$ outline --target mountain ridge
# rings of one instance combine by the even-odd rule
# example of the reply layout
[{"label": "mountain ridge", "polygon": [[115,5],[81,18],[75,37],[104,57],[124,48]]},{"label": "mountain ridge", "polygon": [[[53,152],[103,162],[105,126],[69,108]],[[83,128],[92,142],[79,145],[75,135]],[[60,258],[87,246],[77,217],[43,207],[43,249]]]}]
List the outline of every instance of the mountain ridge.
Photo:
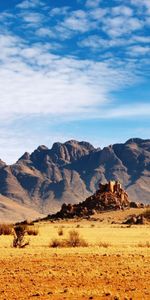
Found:
[{"label": "mountain ridge", "polygon": [[127,191],[131,200],[140,202],[149,203],[150,181],[150,139],[131,138],[124,143],[119,143],[102,148],[94,148],[90,143],[82,141],[71,140],[64,143],[54,143],[51,149],[43,145],[40,146],[30,154],[26,152],[19,158],[17,162],[11,165],[7,165],[0,159],[0,193],[4,196],[11,199],[17,203],[41,213],[47,214],[55,212],[60,209],[62,203],[77,203],[84,200],[95,192],[100,182],[104,183],[110,180],[120,180],[123,186]]}]

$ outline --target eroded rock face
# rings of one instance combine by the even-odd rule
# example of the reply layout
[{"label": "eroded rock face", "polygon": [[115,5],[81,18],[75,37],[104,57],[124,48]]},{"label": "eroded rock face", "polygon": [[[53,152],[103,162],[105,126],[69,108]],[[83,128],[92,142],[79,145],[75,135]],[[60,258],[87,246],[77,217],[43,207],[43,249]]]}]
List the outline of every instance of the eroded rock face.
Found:
[{"label": "eroded rock face", "polygon": [[61,210],[57,213],[51,216],[48,217],[52,218],[65,218],[84,217],[89,216],[97,212],[107,211],[114,210],[129,208],[130,206],[130,202],[128,198],[128,195],[122,187],[119,181],[109,181],[108,183],[104,184],[100,183],[99,188],[93,195],[89,197],[84,201],[78,204],[63,204]]},{"label": "eroded rock face", "polygon": [[59,210],[63,202],[73,204],[78,203],[89,197],[98,190],[100,182],[106,183],[112,179],[116,181],[119,177],[120,182],[129,195],[130,201],[136,202],[150,203],[150,140],[135,139],[131,139],[123,144],[117,144],[106,147],[101,150],[100,148],[96,149],[90,144],[86,142],[80,142],[73,140],[63,143],[55,143],[51,149],[43,145],[39,146],[34,152],[30,154],[26,152],[14,165],[8,166],[0,160],[0,192],[1,194],[14,200],[18,203],[22,203],[37,210],[41,213],[53,213]]}]

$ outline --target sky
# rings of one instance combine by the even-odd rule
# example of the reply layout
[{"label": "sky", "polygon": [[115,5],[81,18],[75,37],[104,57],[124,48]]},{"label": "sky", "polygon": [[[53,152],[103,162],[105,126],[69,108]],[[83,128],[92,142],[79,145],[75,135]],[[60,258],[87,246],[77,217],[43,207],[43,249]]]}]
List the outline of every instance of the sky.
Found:
[{"label": "sky", "polygon": [[41,144],[51,147],[54,142],[64,142],[71,139],[88,141],[96,147],[103,147],[115,143],[124,142],[132,137],[149,138],[150,126],[150,0],[74,0],[70,1],[60,0],[6,0],[0,2],[0,158],[8,164],[14,163],[26,151],[31,152]]}]

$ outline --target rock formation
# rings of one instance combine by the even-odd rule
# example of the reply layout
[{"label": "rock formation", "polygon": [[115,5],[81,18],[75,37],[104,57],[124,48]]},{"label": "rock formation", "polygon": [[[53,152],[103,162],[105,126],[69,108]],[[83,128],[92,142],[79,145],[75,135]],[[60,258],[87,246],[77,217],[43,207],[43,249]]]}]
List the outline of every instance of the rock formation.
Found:
[{"label": "rock formation", "polygon": [[99,183],[99,189],[93,195],[89,197],[84,201],[77,204],[71,205],[73,204],[63,204],[61,210],[57,213],[51,216],[48,216],[48,218],[56,219],[61,218],[65,218],[84,217],[89,216],[95,213],[96,212],[101,212],[105,211],[122,209],[129,208],[130,206],[130,202],[128,198],[128,195],[124,190],[121,185],[119,181],[109,181],[108,183],[104,184]]}]

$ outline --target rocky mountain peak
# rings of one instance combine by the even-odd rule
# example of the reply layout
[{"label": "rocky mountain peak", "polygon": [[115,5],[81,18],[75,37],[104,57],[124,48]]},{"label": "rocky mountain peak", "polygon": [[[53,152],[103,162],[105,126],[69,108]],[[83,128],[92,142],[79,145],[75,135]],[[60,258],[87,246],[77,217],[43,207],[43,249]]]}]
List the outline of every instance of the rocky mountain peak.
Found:
[{"label": "rocky mountain peak", "polygon": [[43,213],[55,212],[59,210],[63,202],[72,204],[77,203],[94,194],[98,186],[99,182],[107,182],[112,179],[116,180],[119,179],[123,186],[127,191],[131,201],[150,203],[149,191],[150,181],[150,140],[144,140],[135,138],[129,140],[125,143],[116,144],[100,149],[95,149],[89,142],[71,140],[64,143],[54,143],[51,149],[43,145],[39,146],[32,154],[25,153],[18,162],[8,167],[4,162],[0,161],[0,193],[3,195],[12,199],[18,203],[22,203],[35,209]]},{"label": "rocky mountain peak", "polygon": [[139,144],[140,146],[141,142],[142,144],[144,140],[140,138],[132,138],[128,140],[127,140],[125,144],[127,145],[128,144],[134,144],[132,143],[136,144]]},{"label": "rocky mountain peak", "polygon": [[0,168],[6,166],[6,163],[4,162],[0,159]]},{"label": "rocky mountain peak", "polygon": [[30,154],[27,152],[25,152],[19,159],[19,161],[24,160],[30,160]]},{"label": "rocky mountain peak", "polygon": [[85,142],[79,142],[75,140],[70,140],[64,143],[54,143],[51,150],[50,151],[51,156],[55,162],[60,163],[69,163],[81,158],[82,156],[87,155],[91,152],[95,150],[93,146],[89,143]]}]

